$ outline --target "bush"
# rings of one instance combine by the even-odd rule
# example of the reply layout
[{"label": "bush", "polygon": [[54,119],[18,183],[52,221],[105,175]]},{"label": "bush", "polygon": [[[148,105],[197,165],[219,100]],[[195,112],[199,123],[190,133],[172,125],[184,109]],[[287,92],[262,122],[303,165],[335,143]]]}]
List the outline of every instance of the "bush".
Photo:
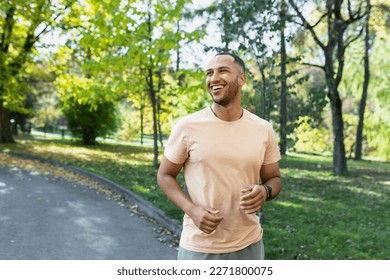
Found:
[{"label": "bush", "polygon": [[298,151],[305,152],[322,152],[329,151],[331,146],[331,136],[329,132],[323,127],[319,127],[317,128],[312,126],[311,118],[307,116],[302,116],[304,117],[299,117],[297,121],[298,125],[295,129],[292,138],[295,142],[294,149]]},{"label": "bush", "polygon": [[117,120],[115,104],[108,102],[103,102],[93,109],[87,104],[80,104],[74,101],[72,105],[63,109],[63,112],[68,121],[68,127],[73,135],[82,139],[83,144],[88,145],[94,145],[97,137],[104,137],[111,132],[115,131],[117,127]]},{"label": "bush", "polygon": [[57,88],[60,94],[60,106],[62,111],[68,122],[68,127],[74,136],[82,138],[83,144],[89,145],[94,144],[97,136],[105,137],[107,134],[116,130],[118,123],[118,119],[116,109],[117,98],[110,86],[97,79],[86,77],[80,77],[68,74],[64,74],[56,79]]}]

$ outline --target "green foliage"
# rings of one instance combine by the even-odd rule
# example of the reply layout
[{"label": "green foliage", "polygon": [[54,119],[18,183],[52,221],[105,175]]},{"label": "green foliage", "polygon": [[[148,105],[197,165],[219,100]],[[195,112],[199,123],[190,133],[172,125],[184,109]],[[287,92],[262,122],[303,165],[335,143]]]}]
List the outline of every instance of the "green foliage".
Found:
[{"label": "green foliage", "polygon": [[[390,58],[386,55],[390,48],[390,41],[387,37],[386,39],[376,40],[372,47],[372,55],[370,56],[371,66],[371,70],[370,81],[368,91],[367,105],[364,124],[363,137],[363,154],[377,157],[378,156],[388,160],[389,156],[388,150],[390,130],[387,124],[390,123],[390,100],[388,92],[390,91],[390,82],[386,77],[390,70]],[[351,154],[351,149],[354,142],[351,138],[355,137],[357,118],[358,107],[357,105],[362,95],[363,75],[363,67],[361,67],[363,53],[362,44],[356,44],[349,51],[346,60],[346,66],[341,89],[344,97],[346,101],[355,103],[346,108],[344,118],[347,125],[345,139],[347,153]],[[348,121],[354,119],[354,121],[348,126]]]},{"label": "green foliage", "polygon": [[[152,125],[154,140],[154,164],[157,165],[158,152],[157,147],[157,138],[161,131],[165,118],[163,109],[165,99],[162,94],[167,84],[163,76],[170,67],[172,52],[180,48],[179,43],[196,39],[199,33],[198,31],[189,33],[177,28],[182,17],[184,7],[190,1],[182,0],[174,0],[164,1],[164,5],[159,1],[124,1],[118,0],[102,1],[90,0],[86,2],[85,16],[86,22],[83,29],[72,39],[73,43],[77,47],[74,56],[81,56],[83,62],[77,70],[90,77],[111,82],[112,91],[131,102],[134,110],[138,110],[142,117],[140,124],[141,135],[144,134],[145,125],[144,120],[153,119]],[[128,138],[134,124],[124,123],[124,133],[119,134]],[[79,103],[83,97],[77,96]]]},{"label": "green foliage", "polygon": [[74,100],[69,100],[71,107],[67,109],[63,109],[63,113],[68,121],[68,126],[74,136],[81,137],[84,145],[94,145],[97,136],[105,137],[109,133],[115,131],[116,125],[115,104],[107,102],[104,102],[92,109],[88,104],[81,104]]},{"label": "green foliage", "polygon": [[[30,0],[26,1],[5,1],[0,8],[1,45],[0,60],[0,100],[5,107],[25,116],[34,116],[33,121],[37,127],[56,126],[61,117],[58,104],[64,111],[71,112],[71,107],[85,114],[99,111],[102,104],[123,104],[125,99],[129,109],[121,112],[119,139],[134,139],[143,134],[153,134],[153,106],[157,113],[157,126],[161,135],[167,135],[176,119],[208,105],[211,101],[204,87],[204,74],[196,66],[181,70],[181,49],[201,40],[206,33],[206,25],[218,26],[220,33],[213,34],[214,42],[207,41],[206,49],[238,51],[247,63],[248,81],[244,89],[243,106],[272,122],[278,132],[280,121],[280,83],[279,66],[280,30],[285,23],[288,56],[287,73],[288,94],[287,101],[287,133],[299,133],[291,136],[290,147],[297,141],[296,149],[308,151],[312,148],[316,151],[328,150],[331,123],[326,98],[326,84],[321,68],[302,66],[299,58],[305,56],[305,61],[314,64],[322,64],[324,57],[318,54],[318,46],[311,37],[291,21],[291,15],[281,16],[280,9],[282,1],[213,1],[202,10],[189,9],[191,0],[159,1],[155,0],[59,1]],[[367,104],[367,120],[364,125],[364,155],[389,157],[387,151],[390,119],[389,108],[389,43],[387,26],[388,4],[381,0],[373,2],[371,22],[373,43],[370,54],[371,74]],[[354,141],[357,105],[361,95],[363,42],[356,39],[347,49],[342,83],[339,88],[344,104],[346,154],[351,155]],[[303,7],[311,9],[311,24],[321,17],[324,6],[322,2],[316,1]],[[326,21],[321,21],[314,28],[320,39],[325,39],[327,33]],[[196,30],[185,29],[190,25],[195,14],[207,23]],[[66,43],[51,43],[45,39],[59,34],[66,38]],[[350,27],[345,34],[347,39],[353,38],[356,25]],[[353,10],[359,3],[366,5],[363,1],[351,2]],[[287,0],[289,14],[293,13],[291,3]],[[58,76],[56,85],[57,89],[53,87],[54,75]],[[111,129],[98,134],[104,135],[115,131]],[[35,112],[31,109],[30,102],[34,102]],[[328,148],[324,149],[322,142],[328,143]],[[302,116],[308,116],[308,120],[298,119]],[[308,137],[314,137],[310,145]],[[214,44],[220,38],[221,44]],[[143,119],[141,132],[141,111]],[[324,134],[322,141],[316,141]]]},{"label": "green foliage", "polygon": [[365,153],[373,156],[381,158],[388,161],[390,160],[390,123],[386,120],[384,116],[378,113],[376,114],[366,114],[365,119],[366,117],[365,126],[366,128],[365,133],[367,142],[365,146]]},{"label": "green foliage", "polygon": [[109,133],[115,131],[117,127],[117,120],[115,96],[108,85],[103,84],[98,80],[90,78],[73,76],[73,75],[66,74],[58,77],[57,82],[61,108],[64,115],[68,121],[68,126],[74,135],[82,138],[84,144],[90,145],[95,143],[95,139],[99,136],[104,137]]},{"label": "green foliage", "polygon": [[298,151],[305,152],[322,152],[329,151],[331,144],[331,136],[329,132],[322,127],[314,127],[312,124],[313,122],[311,118],[307,116],[303,116],[298,118],[297,125],[291,138],[295,142],[294,149]]},{"label": "green foliage", "polygon": [[54,128],[58,126],[58,124],[60,117],[60,112],[53,104],[47,103],[36,111],[35,115],[31,120],[32,123],[34,127],[40,129],[44,129],[48,127]]},{"label": "green foliage", "polygon": [[356,115],[350,114],[345,114],[343,115],[344,123],[344,136],[345,136],[344,140],[346,152],[347,157],[351,158],[355,151],[356,137],[355,135],[358,122],[358,118]]},{"label": "green foliage", "polygon": [[309,68],[304,70],[302,74],[306,77],[306,81],[296,87],[295,91],[291,92],[298,101],[294,102],[294,107],[289,107],[291,113],[297,117],[295,111],[300,115],[310,116],[313,122],[316,127],[322,125],[324,112],[328,103],[327,100],[327,92],[324,74],[321,70]]},{"label": "green foliage", "polygon": [[116,138],[120,140],[128,141],[132,141],[139,137],[140,135],[140,129],[139,131],[140,123],[140,119],[139,112],[130,107],[127,103],[126,103],[121,106],[119,110],[119,114],[121,118],[121,126],[118,130],[116,134]]},{"label": "green foliage", "polygon": [[[35,45],[40,39],[57,25],[70,26],[65,18],[69,19],[70,11],[74,5],[73,1],[58,0],[54,2],[42,0],[31,0],[27,1],[7,1],[0,6],[0,25],[2,28],[1,33],[0,70],[0,79],[1,85],[0,98],[4,98],[13,99],[14,95],[18,100],[18,89],[20,81],[17,80],[18,74],[24,72],[22,68],[31,56],[36,53]],[[18,106],[18,102],[14,103],[7,103],[11,106]]]},{"label": "green foliage", "polygon": [[161,90],[160,97],[163,114],[162,125],[164,133],[168,134],[174,121],[183,116],[203,108],[212,102],[205,88],[204,76],[204,72],[200,70],[183,70],[185,69],[179,71],[179,73],[171,72],[166,72],[164,76],[165,87]]}]

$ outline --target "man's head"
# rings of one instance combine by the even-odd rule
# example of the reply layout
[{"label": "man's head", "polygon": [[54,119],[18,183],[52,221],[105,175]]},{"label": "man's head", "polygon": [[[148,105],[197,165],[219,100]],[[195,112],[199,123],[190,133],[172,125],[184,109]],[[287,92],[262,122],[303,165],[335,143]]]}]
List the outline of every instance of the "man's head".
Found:
[{"label": "man's head", "polygon": [[218,53],[209,63],[206,70],[206,86],[214,102],[223,106],[230,104],[233,102],[239,102],[241,89],[245,82],[245,66],[243,61],[236,55],[229,53]]},{"label": "man's head", "polygon": [[222,52],[217,54],[214,56],[227,55],[233,57],[234,61],[241,69],[244,74],[245,74],[246,69],[245,68],[245,64],[243,60],[241,58],[234,54],[227,52]]}]

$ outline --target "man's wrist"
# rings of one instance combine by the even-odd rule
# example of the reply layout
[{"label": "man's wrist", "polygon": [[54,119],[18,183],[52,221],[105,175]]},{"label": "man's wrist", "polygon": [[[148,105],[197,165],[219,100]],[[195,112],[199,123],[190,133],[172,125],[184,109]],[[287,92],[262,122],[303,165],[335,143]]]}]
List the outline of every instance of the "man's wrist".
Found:
[{"label": "man's wrist", "polygon": [[272,198],[272,187],[264,183],[263,185],[262,183],[262,185],[266,191],[267,197],[266,196],[266,201],[272,200],[273,196]]}]

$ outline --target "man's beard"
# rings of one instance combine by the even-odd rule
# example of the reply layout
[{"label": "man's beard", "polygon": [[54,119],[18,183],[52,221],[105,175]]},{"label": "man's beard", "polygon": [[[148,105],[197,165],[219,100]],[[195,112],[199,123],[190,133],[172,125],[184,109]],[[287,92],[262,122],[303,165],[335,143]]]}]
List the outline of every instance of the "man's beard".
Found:
[{"label": "man's beard", "polygon": [[219,100],[215,98],[214,98],[213,94],[209,92],[214,102],[215,103],[222,106],[225,106],[229,104],[235,99],[239,92],[239,86],[236,80],[232,84],[230,84],[228,89],[227,90],[227,94],[220,99]]}]

